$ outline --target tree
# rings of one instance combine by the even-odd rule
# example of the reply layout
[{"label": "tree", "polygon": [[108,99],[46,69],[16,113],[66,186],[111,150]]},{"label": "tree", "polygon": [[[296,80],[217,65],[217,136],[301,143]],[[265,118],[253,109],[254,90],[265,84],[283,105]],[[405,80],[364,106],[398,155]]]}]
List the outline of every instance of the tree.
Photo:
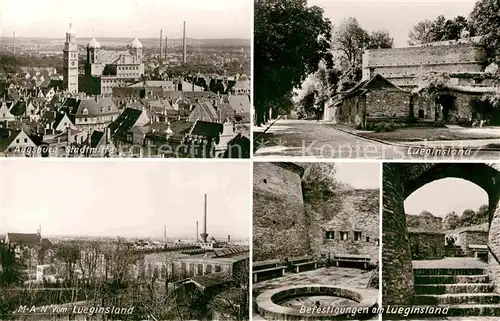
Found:
[{"label": "tree", "polygon": [[427,43],[432,41],[431,28],[432,30],[432,21],[430,20],[424,20],[419,22],[410,30],[408,35],[409,39],[408,43],[411,45],[415,45],[420,44]]},{"label": "tree", "polygon": [[393,46],[394,40],[387,31],[383,30],[376,30],[378,31],[373,31],[370,35],[368,39],[368,43],[365,49],[381,49],[392,48]]},{"label": "tree", "polygon": [[342,53],[342,63],[345,67],[343,68],[357,68],[361,66],[362,57],[365,47],[370,43],[370,36],[359,24],[358,20],[350,16],[348,19],[344,20],[335,32],[334,42],[335,48]]},{"label": "tree", "polygon": [[15,245],[7,244],[0,240],[0,287],[4,287],[13,284],[17,283],[21,278],[19,270],[19,262],[17,262],[15,254]]},{"label": "tree", "polygon": [[311,85],[307,87],[306,92],[299,101],[298,104],[304,112],[308,115],[313,115],[315,112],[315,99],[316,93],[315,88]]},{"label": "tree", "polygon": [[446,215],[443,220],[443,228],[446,230],[452,230],[457,228],[458,226],[459,228],[460,221],[459,216],[455,213],[457,212],[453,212],[446,214]]},{"label": "tree", "polygon": [[466,18],[462,16],[458,16],[452,19],[446,19],[443,15],[439,15],[434,21],[426,20],[418,22],[409,32],[409,44],[412,45],[423,44],[431,42],[451,40],[457,40],[461,38],[464,31],[467,31],[469,25]]},{"label": "tree", "polygon": [[475,219],[476,214],[474,210],[470,209],[465,209],[460,218],[461,225],[462,227],[466,226],[470,226],[475,224],[476,218]]},{"label": "tree", "polygon": [[488,60],[491,62],[500,63],[500,1],[496,0],[478,0],[469,18],[471,27],[476,35],[482,36],[481,41],[482,45],[486,48]]},{"label": "tree", "polygon": [[331,61],[331,55],[329,51],[331,38],[331,22],[323,16],[323,10],[317,6],[307,7],[307,0],[256,0],[254,8],[254,85],[254,98],[256,118],[256,124],[260,125],[268,120],[270,109],[279,109],[279,105],[290,100],[284,98],[304,81],[307,75],[317,70],[319,62],[323,60]]}]

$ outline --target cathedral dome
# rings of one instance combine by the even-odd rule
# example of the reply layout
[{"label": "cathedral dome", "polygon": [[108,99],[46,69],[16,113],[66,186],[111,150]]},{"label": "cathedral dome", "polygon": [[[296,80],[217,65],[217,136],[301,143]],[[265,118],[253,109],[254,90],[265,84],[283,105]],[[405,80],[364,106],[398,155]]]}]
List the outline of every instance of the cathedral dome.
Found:
[{"label": "cathedral dome", "polygon": [[100,44],[96,39],[94,36],[88,44],[88,48],[100,48]]},{"label": "cathedral dome", "polygon": [[142,47],[142,43],[136,38],[130,43],[130,47],[136,49],[141,49]]}]

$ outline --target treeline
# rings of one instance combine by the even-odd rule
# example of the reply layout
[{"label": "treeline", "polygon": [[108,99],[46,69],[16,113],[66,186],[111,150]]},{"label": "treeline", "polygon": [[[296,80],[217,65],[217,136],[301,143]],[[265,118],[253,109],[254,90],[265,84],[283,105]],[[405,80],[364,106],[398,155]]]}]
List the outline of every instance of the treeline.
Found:
[{"label": "treeline", "polygon": [[489,209],[488,205],[482,205],[475,211],[471,209],[467,209],[460,215],[455,212],[447,213],[443,220],[443,228],[446,230],[451,230],[463,227],[466,227],[490,222],[489,221]]},{"label": "treeline", "polygon": [[3,53],[0,56],[0,71],[7,74],[18,73],[22,71],[21,67],[55,67],[58,72],[62,72],[63,61],[62,57],[54,56],[47,56],[43,55],[39,56],[27,55],[15,55]]}]

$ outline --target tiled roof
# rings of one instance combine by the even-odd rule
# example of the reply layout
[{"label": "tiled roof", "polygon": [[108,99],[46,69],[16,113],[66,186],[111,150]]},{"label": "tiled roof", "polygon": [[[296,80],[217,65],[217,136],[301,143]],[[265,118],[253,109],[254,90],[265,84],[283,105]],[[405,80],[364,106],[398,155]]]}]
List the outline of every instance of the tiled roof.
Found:
[{"label": "tiled roof", "polygon": [[111,134],[114,135],[124,136],[134,125],[137,121],[141,115],[142,112],[143,111],[131,108],[126,108],[123,112],[115,121],[111,123],[108,127],[111,131]]},{"label": "tiled roof", "polygon": [[[70,115],[74,115],[77,117],[91,117],[107,115],[118,114],[119,112],[116,106],[111,98],[100,98],[96,103],[96,99],[85,99],[81,100],[76,98],[67,98],[63,104],[63,108],[67,108]],[[88,113],[83,113],[85,109]]]},{"label": "tiled roof", "polygon": [[190,133],[191,135],[202,136],[202,137],[216,139],[217,144],[220,135],[223,131],[223,124],[219,123],[200,121],[196,121],[196,122],[192,129]]},{"label": "tiled roof", "polygon": [[104,132],[98,131],[93,131],[90,138],[90,147],[93,148],[97,147],[97,146],[101,140],[104,134]]},{"label": "tiled roof", "polygon": [[9,242],[16,243],[22,245],[35,245],[40,244],[41,238],[39,234],[31,233],[7,233],[7,236],[9,240]]},{"label": "tiled roof", "polygon": [[18,117],[25,115],[26,109],[26,102],[24,101],[17,101],[12,107],[10,110],[11,114]]},{"label": "tiled roof", "polygon": [[0,128],[0,152],[5,152],[5,151],[8,147],[15,139],[19,134],[22,130],[16,130],[4,128]]},{"label": "tiled roof", "polygon": [[250,96],[248,95],[230,95],[232,96],[228,96],[225,98],[225,102],[228,102],[233,109],[236,113],[245,113],[250,112]]}]

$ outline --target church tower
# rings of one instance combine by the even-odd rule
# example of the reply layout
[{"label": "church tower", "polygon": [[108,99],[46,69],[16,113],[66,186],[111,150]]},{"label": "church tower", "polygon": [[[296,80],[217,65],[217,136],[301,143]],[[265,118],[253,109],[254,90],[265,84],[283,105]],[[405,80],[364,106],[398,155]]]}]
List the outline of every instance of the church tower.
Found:
[{"label": "church tower", "polygon": [[63,54],[63,64],[64,62],[63,71],[63,85],[64,89],[72,93],[78,93],[78,49],[76,41],[76,34],[72,28],[72,25],[70,24],[68,32],[66,34],[66,40],[64,45]]}]

